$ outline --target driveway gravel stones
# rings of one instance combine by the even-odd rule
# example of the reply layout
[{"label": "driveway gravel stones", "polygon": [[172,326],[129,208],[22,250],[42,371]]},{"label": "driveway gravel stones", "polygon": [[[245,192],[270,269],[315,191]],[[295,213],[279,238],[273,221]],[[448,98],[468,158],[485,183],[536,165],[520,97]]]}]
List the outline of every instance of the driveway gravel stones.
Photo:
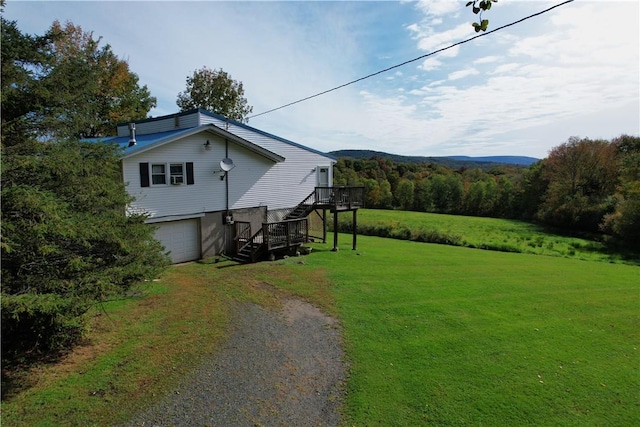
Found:
[{"label": "driveway gravel stones", "polygon": [[340,407],[346,373],[339,326],[336,321],[308,303],[294,299],[283,300],[282,310],[270,309],[247,303],[238,306],[230,337],[221,350],[212,355],[176,389],[163,398],[153,407],[133,417],[129,426],[338,426],[340,419]]}]

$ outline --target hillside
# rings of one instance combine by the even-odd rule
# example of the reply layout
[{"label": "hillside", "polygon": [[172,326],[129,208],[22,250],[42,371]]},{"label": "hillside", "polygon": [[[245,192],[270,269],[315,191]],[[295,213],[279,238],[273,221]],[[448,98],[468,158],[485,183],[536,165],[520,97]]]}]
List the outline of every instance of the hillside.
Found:
[{"label": "hillside", "polygon": [[371,150],[339,150],[328,153],[338,158],[345,157],[356,159],[370,159],[374,157],[378,157],[392,160],[399,163],[433,163],[455,169],[463,167],[469,168],[474,167],[479,167],[484,169],[493,167],[496,164],[507,164],[527,167],[540,159],[522,156],[492,156],[476,157],[460,156],[438,157],[414,156],[408,156],[393,154]]},{"label": "hillside", "polygon": [[505,164],[513,164],[518,165],[529,166],[534,163],[540,160],[536,158],[524,156],[483,156],[479,157],[459,156],[451,156],[447,158],[458,160],[477,162],[489,162]]}]

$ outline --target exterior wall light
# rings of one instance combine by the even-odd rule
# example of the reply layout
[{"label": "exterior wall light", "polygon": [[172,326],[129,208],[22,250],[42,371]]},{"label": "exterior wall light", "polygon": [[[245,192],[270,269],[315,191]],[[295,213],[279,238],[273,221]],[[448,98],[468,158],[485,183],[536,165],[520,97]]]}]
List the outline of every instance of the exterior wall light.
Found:
[{"label": "exterior wall light", "polygon": [[212,145],[210,141],[209,140],[205,140],[207,141],[202,145],[204,145],[204,149],[207,151],[210,151],[212,147]]}]

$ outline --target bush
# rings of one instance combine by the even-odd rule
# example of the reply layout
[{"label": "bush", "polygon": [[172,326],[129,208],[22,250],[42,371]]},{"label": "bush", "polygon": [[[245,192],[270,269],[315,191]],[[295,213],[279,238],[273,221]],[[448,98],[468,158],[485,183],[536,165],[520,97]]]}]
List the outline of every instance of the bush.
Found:
[{"label": "bush", "polygon": [[[405,226],[401,226],[395,222],[387,224],[363,225],[358,225],[357,229],[357,233],[363,235],[373,236],[403,240],[409,240],[418,242],[444,244],[458,246],[463,246],[466,244],[460,236],[451,234],[447,232],[442,232],[436,229],[426,230],[413,230]],[[341,222],[338,226],[338,231],[345,233],[352,233],[352,224],[349,222]]]},{"label": "bush", "polygon": [[67,298],[54,294],[39,294],[27,293],[20,295],[9,295],[3,294],[1,303],[2,311],[2,343],[3,359],[14,360],[23,359],[30,355],[35,356],[44,353],[51,353],[73,345],[82,337],[84,330],[84,324],[82,316],[91,305],[73,298]]}]

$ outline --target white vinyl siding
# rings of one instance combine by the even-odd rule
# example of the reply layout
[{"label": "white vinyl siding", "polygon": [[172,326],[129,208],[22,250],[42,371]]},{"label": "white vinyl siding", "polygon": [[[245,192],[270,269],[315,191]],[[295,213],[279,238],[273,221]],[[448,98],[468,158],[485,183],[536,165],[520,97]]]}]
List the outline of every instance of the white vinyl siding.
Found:
[{"label": "white vinyl siding", "polygon": [[[124,160],[124,176],[128,186],[128,190],[136,199],[132,206],[135,212],[145,211],[152,217],[159,217],[226,210],[227,206],[226,193],[226,182],[221,179],[219,161],[226,157],[224,141],[207,133],[192,136]],[[285,147],[288,152],[280,155],[288,156],[284,162],[276,163],[246,149],[229,142],[228,155],[234,162],[235,168],[227,174],[229,196],[228,207],[232,209],[267,206],[270,210],[293,207],[306,198],[315,188],[317,181],[315,169],[318,162],[326,158],[291,146]],[[141,188],[140,183],[138,162],[149,162],[151,167],[156,164],[172,164],[177,159],[194,162],[195,185],[169,185]],[[205,151],[203,145],[208,138],[214,147],[209,151]]]},{"label": "white vinyl siding", "polygon": [[[127,190],[136,199],[129,209],[134,212],[145,212],[154,220],[160,220],[164,217],[265,206],[270,210],[293,207],[305,199],[317,186],[320,168],[327,168],[327,183],[332,186],[332,165],[335,161],[324,155],[251,129],[246,127],[230,124],[228,131],[282,157],[284,161],[276,162],[239,145],[230,140],[225,144],[224,138],[206,130],[123,159],[123,178],[128,184]],[[165,165],[166,185],[141,186],[140,163],[148,163],[150,175],[154,165]],[[194,185],[170,185],[172,165],[185,164],[193,162]],[[193,126],[211,123],[221,128],[226,129],[226,122],[204,114],[194,113],[180,117],[180,125],[193,122]],[[138,134],[147,132],[148,128],[157,131],[174,129],[174,116],[167,119],[136,124]],[[220,161],[226,157],[231,158],[235,166],[221,181]],[[205,144],[208,139],[211,143],[210,150],[205,150]],[[183,180],[186,172],[183,165]]]},{"label": "white vinyl siding", "polygon": [[[213,173],[217,164],[224,156],[224,142],[214,137],[209,132],[204,135],[195,135],[128,158],[123,160],[123,173],[128,192],[135,198],[131,210],[138,212],[145,212],[153,218],[166,216],[191,214],[223,209],[224,203],[224,184]],[[141,187],[141,181],[139,171],[139,163],[149,162],[150,171],[155,164],[167,165],[167,172],[170,164],[183,164],[193,161],[194,179],[195,185],[172,185]],[[203,145],[208,138],[213,144],[211,151],[205,151]]]},{"label": "white vinyl siding", "polygon": [[[230,124],[228,131],[266,149],[284,157],[285,161],[274,165],[265,175],[255,182],[251,192],[245,194],[238,200],[239,204],[233,207],[268,206],[269,210],[293,207],[305,199],[314,189],[317,184],[316,168],[320,165],[329,169],[328,177],[329,185],[332,185],[332,165],[334,161],[324,155],[316,153],[299,146],[276,139],[244,127]],[[201,124],[211,123],[219,127],[227,126],[224,121],[205,115],[201,115]],[[281,190],[286,187],[286,191]]]}]

